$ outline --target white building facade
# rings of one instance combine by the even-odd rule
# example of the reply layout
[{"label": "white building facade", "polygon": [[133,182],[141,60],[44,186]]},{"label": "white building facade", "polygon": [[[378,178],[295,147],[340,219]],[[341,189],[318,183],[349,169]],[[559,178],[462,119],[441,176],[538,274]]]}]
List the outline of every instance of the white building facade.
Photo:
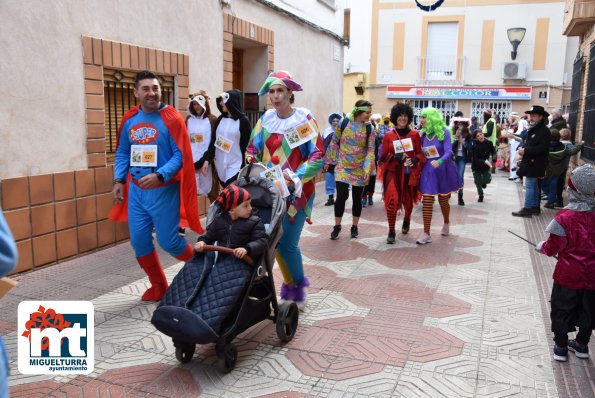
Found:
[{"label": "white building facade", "polygon": [[[578,49],[578,39],[563,36],[564,1],[546,0],[469,0],[419,1],[420,4],[440,4],[439,8],[429,11],[421,10],[413,0],[371,0],[369,98],[375,104],[375,112],[387,113],[396,101],[407,101],[414,109],[416,118],[422,108],[430,106],[440,109],[448,120],[458,109],[466,116],[481,116],[483,110],[489,108],[502,118],[513,111],[523,113],[531,104],[542,105],[548,110],[568,105],[571,85],[572,63]],[[517,49],[515,60],[511,57],[512,46],[507,33],[510,28],[524,28],[524,36]],[[347,63],[353,55],[347,52]],[[352,30],[356,27],[352,19]]]},{"label": "white building facade", "polygon": [[[123,113],[134,105],[131,82],[138,71],[149,69],[158,75],[164,89],[164,101],[185,114],[190,94],[202,89],[211,95],[211,108],[216,115],[215,97],[224,90],[238,88],[245,93],[245,106],[253,121],[267,107],[266,98],[257,98],[256,93],[270,71],[281,69],[289,70],[305,90],[295,94],[295,106],[309,108],[324,127],[327,115],[341,106],[343,58],[343,10],[332,0],[305,0],[300,2],[279,0],[111,0],[31,0],[27,1],[3,1],[0,6],[0,64],[1,93],[0,110],[1,206],[17,241],[21,260],[16,271],[22,271],[94,250],[127,238],[127,226],[116,225],[106,218],[112,203],[113,156],[118,123]],[[203,214],[207,204],[205,200],[198,200]]]}]

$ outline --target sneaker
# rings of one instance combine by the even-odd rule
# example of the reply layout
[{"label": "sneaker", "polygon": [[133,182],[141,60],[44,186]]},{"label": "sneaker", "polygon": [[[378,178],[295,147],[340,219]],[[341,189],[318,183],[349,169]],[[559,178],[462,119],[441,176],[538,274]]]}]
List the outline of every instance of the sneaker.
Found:
[{"label": "sneaker", "polygon": [[178,231],[179,236],[185,237],[186,235],[185,228],[180,227],[179,226]]},{"label": "sneaker", "polygon": [[432,241],[430,235],[424,232],[416,241],[417,244],[422,245],[433,242]]},{"label": "sneaker", "polygon": [[562,203],[556,203],[554,206],[554,208],[560,209],[564,208],[564,204]]},{"label": "sneaker", "polygon": [[554,209],[555,205],[552,203],[547,203],[543,206],[546,208],[550,209]]},{"label": "sneaker", "polygon": [[589,357],[589,349],[587,345],[583,345],[578,343],[576,340],[573,339],[568,341],[568,349],[573,352],[575,353],[576,357],[583,359],[588,359]]},{"label": "sneaker", "polygon": [[553,350],[554,354],[553,356],[554,360],[562,362],[566,362],[568,359],[568,348],[566,347],[559,347],[555,345]]},{"label": "sneaker", "polygon": [[368,202],[367,198],[362,198],[361,200],[361,204],[363,208],[367,207],[368,203]]},{"label": "sneaker", "polygon": [[396,235],[395,231],[390,231],[387,238],[387,244],[394,244],[396,240]]},{"label": "sneaker", "polygon": [[333,197],[329,197],[326,203],[325,202],[325,206],[333,206],[335,202]]},{"label": "sneaker", "polygon": [[546,195],[542,193],[540,198],[542,202],[543,201],[546,201],[548,199],[547,195]]},{"label": "sneaker", "polygon": [[407,234],[409,232],[410,228],[410,220],[404,220],[403,223],[402,228],[402,232],[403,234]]},{"label": "sneaker", "polygon": [[373,199],[371,194],[368,198],[368,204],[369,206],[373,206]]},{"label": "sneaker", "polygon": [[532,209],[527,208],[523,208],[516,212],[512,212],[512,215],[516,217],[532,217],[533,213]]},{"label": "sneaker", "polygon": [[351,230],[351,238],[357,238],[358,236],[358,227],[354,225],[352,225]]},{"label": "sneaker", "polygon": [[529,209],[532,213],[534,215],[539,215],[541,212],[540,207],[534,207]]},{"label": "sneaker", "polygon": [[441,231],[441,235],[444,236],[449,236],[449,224],[447,223],[445,223],[442,228]]},{"label": "sneaker", "polygon": [[465,203],[462,197],[459,197],[458,200],[458,205],[461,206],[465,206]]},{"label": "sneaker", "polygon": [[483,195],[479,195],[478,200],[478,202],[483,202],[483,197],[484,199]]},{"label": "sneaker", "polygon": [[341,225],[335,225],[331,233],[330,239],[335,240],[337,240],[340,232],[341,230]]}]

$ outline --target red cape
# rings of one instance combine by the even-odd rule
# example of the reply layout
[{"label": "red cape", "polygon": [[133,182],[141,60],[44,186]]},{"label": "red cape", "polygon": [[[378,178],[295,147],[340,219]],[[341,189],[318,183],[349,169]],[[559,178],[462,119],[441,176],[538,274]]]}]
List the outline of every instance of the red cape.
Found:
[{"label": "red cape", "polygon": [[[183,165],[177,175],[180,180],[180,226],[189,228],[201,235],[204,231],[201,225],[198,213],[196,183],[194,166],[188,133],[183,118],[175,108],[168,106],[159,111],[160,115],[170,134],[176,143],[183,156]],[[128,192],[128,188],[131,178],[129,173],[124,188],[124,199],[120,204],[115,204],[109,214],[109,218],[114,221],[124,222],[128,221],[127,204]],[[131,109],[123,116],[120,124],[117,145],[119,145],[119,139],[124,123],[139,112],[140,104]]]}]

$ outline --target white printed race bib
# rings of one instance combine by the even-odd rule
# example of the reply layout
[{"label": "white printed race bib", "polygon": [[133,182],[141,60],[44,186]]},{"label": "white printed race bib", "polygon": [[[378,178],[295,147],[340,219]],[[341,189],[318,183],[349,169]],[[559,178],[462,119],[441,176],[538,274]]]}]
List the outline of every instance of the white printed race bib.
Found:
[{"label": "white printed race bib", "polygon": [[157,145],[131,145],[130,160],[130,166],[145,167],[157,167],[157,157],[158,149]]},{"label": "white printed race bib", "polygon": [[292,149],[304,143],[309,141],[317,135],[317,133],[311,125],[309,121],[305,121],[305,122],[299,125],[286,129],[283,133],[284,137],[291,149]]},{"label": "white printed race bib", "polygon": [[430,158],[430,159],[439,157],[439,153],[436,147],[437,146],[432,145],[427,147],[422,147],[422,151],[426,158]]},{"label": "white printed race bib", "polygon": [[190,142],[193,143],[202,143],[204,140],[204,138],[202,134],[190,134]]},{"label": "white printed race bib", "polygon": [[411,151],[413,150],[413,146],[412,139],[410,138],[405,138],[405,139],[393,141],[394,149],[395,149],[395,153],[401,153]]},{"label": "white printed race bib", "polygon": [[277,165],[260,173],[260,176],[269,180],[274,183],[283,198],[287,197],[290,194],[286,184],[284,176],[280,166]]},{"label": "white printed race bib", "polygon": [[219,149],[226,153],[230,153],[233,143],[232,141],[225,138],[221,136],[217,136],[214,146],[218,149]]}]

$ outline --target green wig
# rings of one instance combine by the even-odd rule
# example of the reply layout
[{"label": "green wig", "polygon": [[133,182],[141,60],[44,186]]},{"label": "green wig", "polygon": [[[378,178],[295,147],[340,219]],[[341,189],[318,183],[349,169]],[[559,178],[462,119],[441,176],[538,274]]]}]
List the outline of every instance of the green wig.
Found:
[{"label": "green wig", "polygon": [[451,140],[453,139],[452,134],[444,122],[442,115],[437,109],[430,107],[422,109],[421,116],[426,118],[425,126],[422,130],[430,139],[437,135],[439,141],[444,141],[445,130],[450,132]]}]

